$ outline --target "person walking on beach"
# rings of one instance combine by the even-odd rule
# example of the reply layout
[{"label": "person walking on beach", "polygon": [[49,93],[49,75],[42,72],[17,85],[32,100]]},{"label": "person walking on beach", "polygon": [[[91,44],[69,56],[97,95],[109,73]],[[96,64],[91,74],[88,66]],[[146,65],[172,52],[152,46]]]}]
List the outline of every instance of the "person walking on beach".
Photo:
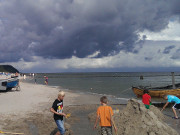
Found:
[{"label": "person walking on beach", "polygon": [[100,98],[101,105],[99,108],[98,106],[96,120],[94,125],[94,129],[95,129],[99,120],[100,120],[101,131],[101,135],[112,135],[112,123],[113,125],[116,133],[117,131],[117,129],[112,118],[113,114],[112,108],[111,107],[107,105],[108,100],[106,96],[104,96]]},{"label": "person walking on beach", "polygon": [[164,98],[165,99],[167,100],[166,104],[164,105],[161,111],[163,111],[169,103],[175,103],[173,107],[172,108],[173,112],[175,117],[172,118],[177,119],[178,119],[178,117],[175,109],[178,109],[180,112],[180,99],[177,97],[173,95],[165,95]]},{"label": "person walking on beach", "polygon": [[58,98],[54,101],[52,106],[50,110],[53,114],[54,112],[54,119],[59,130],[60,131],[55,134],[57,135],[64,135],[65,131],[63,119],[63,117],[66,117],[66,115],[67,114],[63,113],[63,100],[65,96],[65,93],[62,91],[60,91],[58,95]]},{"label": "person walking on beach", "polygon": [[48,77],[46,76],[44,76],[45,80],[45,84],[48,85]]},{"label": "person walking on beach", "polygon": [[149,95],[149,91],[148,90],[144,90],[144,93],[142,97],[142,101],[147,109],[149,109],[151,104],[151,96]]}]

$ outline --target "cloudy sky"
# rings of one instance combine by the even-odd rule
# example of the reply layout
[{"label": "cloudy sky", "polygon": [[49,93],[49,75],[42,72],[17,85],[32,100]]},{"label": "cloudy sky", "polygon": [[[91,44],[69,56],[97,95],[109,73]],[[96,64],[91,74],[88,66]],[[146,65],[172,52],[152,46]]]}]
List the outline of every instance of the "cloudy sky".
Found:
[{"label": "cloudy sky", "polygon": [[17,68],[20,72],[71,72],[104,71],[136,72],[137,71],[180,71],[180,1],[178,0],[0,0],[0,64],[10,64]]}]

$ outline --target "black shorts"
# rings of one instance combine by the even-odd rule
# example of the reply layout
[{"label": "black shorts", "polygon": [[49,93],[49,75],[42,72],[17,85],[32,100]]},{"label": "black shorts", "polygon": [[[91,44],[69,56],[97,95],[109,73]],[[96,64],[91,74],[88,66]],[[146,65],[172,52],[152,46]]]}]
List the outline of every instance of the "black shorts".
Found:
[{"label": "black shorts", "polygon": [[179,104],[175,104],[173,107],[176,109],[180,109],[180,102]]}]

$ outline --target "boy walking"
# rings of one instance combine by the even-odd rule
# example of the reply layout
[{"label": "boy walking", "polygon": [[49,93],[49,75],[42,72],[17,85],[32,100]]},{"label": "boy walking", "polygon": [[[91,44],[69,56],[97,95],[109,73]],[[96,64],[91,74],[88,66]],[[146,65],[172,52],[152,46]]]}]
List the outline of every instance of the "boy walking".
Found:
[{"label": "boy walking", "polygon": [[144,90],[144,93],[142,97],[142,101],[147,109],[149,109],[151,104],[151,97],[148,93],[150,92],[148,90]]},{"label": "boy walking", "polygon": [[[100,120],[101,131],[101,135],[112,135],[112,124],[114,124],[112,117],[113,113],[112,109],[109,105],[108,107],[107,104],[108,100],[106,96],[104,96],[100,98],[101,105],[99,108],[98,106],[96,120],[94,125],[94,129],[96,128],[98,120]],[[116,125],[113,125],[115,129],[115,133],[117,131],[116,127],[114,126]]]},{"label": "boy walking", "polygon": [[165,99],[167,100],[166,104],[164,105],[161,111],[163,111],[169,103],[175,103],[173,107],[172,108],[173,112],[175,117],[172,118],[177,119],[178,119],[178,117],[175,109],[178,109],[180,112],[180,99],[177,97],[173,95],[165,95],[164,98]]},{"label": "boy walking", "polygon": [[60,91],[58,95],[58,97],[54,102],[50,110],[53,114],[54,112],[54,119],[59,130],[60,131],[55,134],[58,135],[64,135],[65,131],[63,119],[63,116],[66,117],[66,115],[67,114],[63,113],[63,100],[65,96],[65,93],[62,91]]}]

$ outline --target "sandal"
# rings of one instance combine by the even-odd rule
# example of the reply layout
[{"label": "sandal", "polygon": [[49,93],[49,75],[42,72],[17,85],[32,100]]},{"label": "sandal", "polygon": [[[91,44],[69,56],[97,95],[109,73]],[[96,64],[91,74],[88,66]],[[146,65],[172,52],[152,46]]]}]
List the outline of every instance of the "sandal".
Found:
[{"label": "sandal", "polygon": [[174,117],[171,118],[175,119],[179,119],[179,116],[178,118]]}]

